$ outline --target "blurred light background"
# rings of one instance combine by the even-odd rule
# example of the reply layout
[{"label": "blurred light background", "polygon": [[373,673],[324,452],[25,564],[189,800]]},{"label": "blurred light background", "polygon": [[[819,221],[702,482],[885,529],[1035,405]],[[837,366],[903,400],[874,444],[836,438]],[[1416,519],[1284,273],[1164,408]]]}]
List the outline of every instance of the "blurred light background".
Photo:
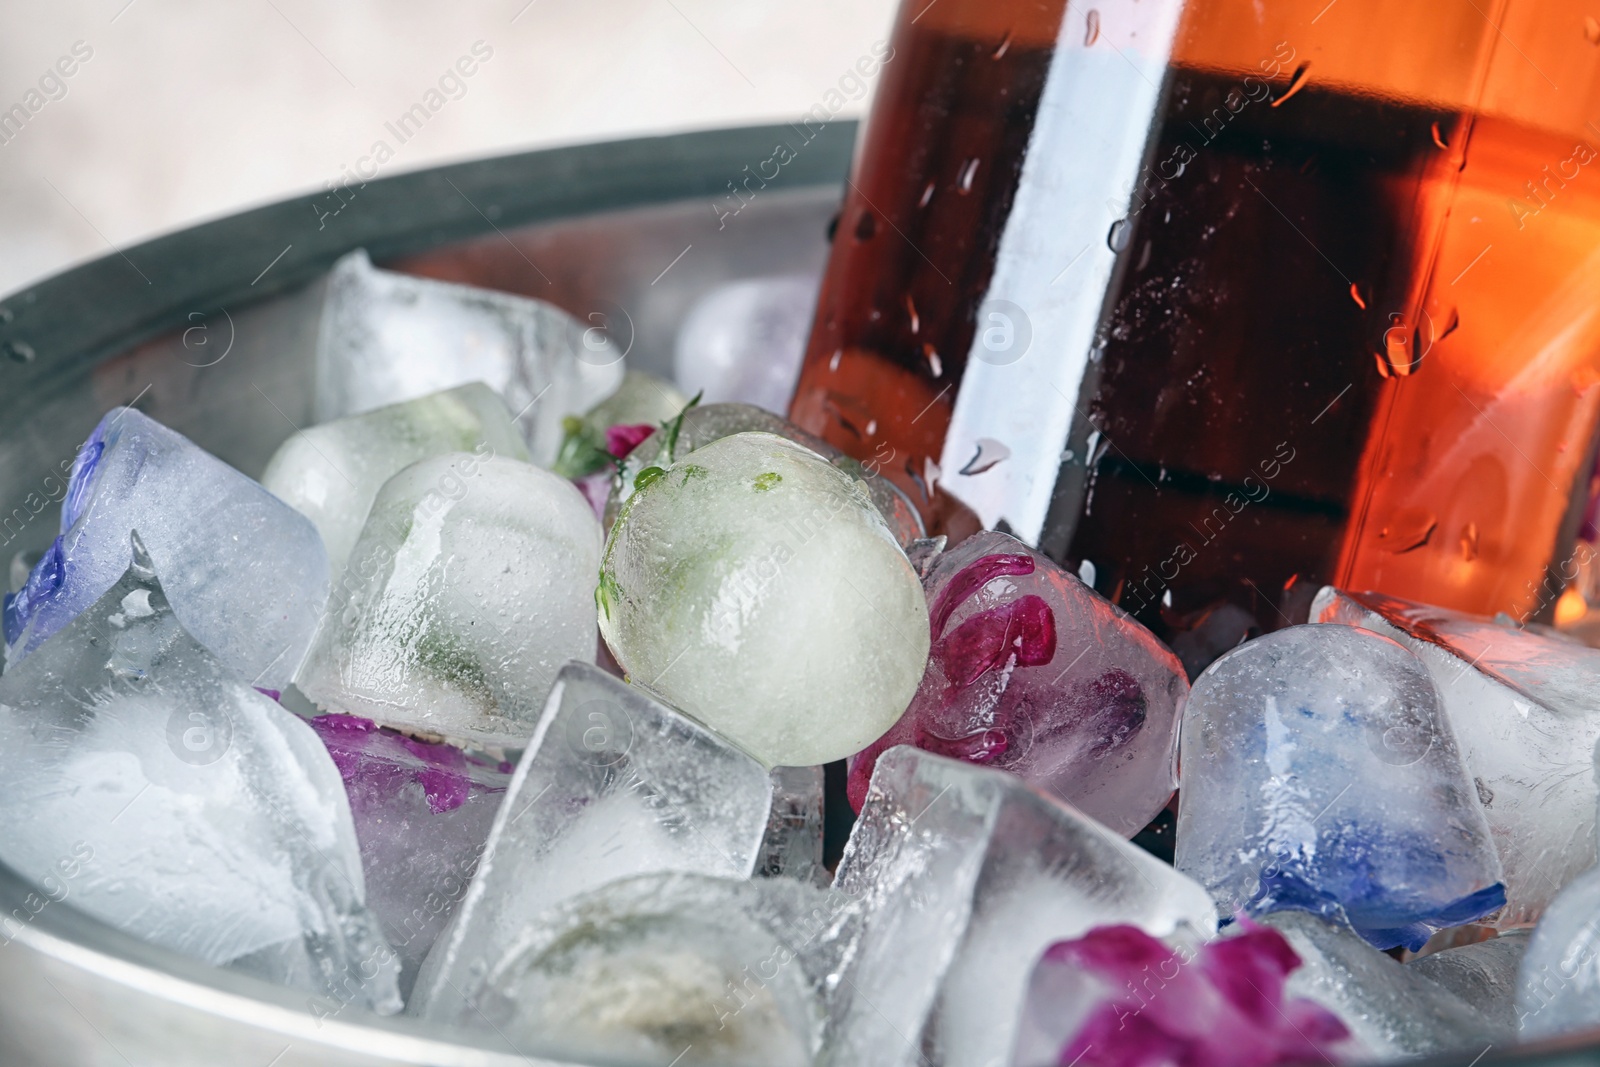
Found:
[{"label": "blurred light background", "polygon": [[[381,176],[492,154],[640,134],[793,119],[821,101],[889,29],[893,0],[458,0],[230,0],[12,0],[0,13],[0,292],[158,234],[302,191],[324,188],[384,140],[394,151]],[[432,89],[446,101],[403,143],[387,129]],[[861,115],[870,96],[849,100],[840,116]],[[450,75],[463,56],[472,76]]]}]

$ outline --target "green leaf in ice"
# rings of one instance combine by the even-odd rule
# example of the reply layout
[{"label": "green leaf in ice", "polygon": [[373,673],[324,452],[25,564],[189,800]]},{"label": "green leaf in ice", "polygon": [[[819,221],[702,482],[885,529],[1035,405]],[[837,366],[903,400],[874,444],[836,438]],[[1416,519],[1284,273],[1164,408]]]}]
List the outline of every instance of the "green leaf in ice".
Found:
[{"label": "green leaf in ice", "polygon": [[595,596],[597,608],[602,611],[607,619],[611,619],[612,605],[620,601],[622,592],[614,576],[603,567],[600,571]]},{"label": "green leaf in ice", "polygon": [[667,472],[660,466],[649,466],[638,472],[634,480],[634,488],[635,492],[641,491],[665,476]]},{"label": "green leaf in ice", "polygon": [[764,472],[754,479],[753,486],[756,491],[762,492],[769,491],[782,481],[782,476],[776,472]]}]

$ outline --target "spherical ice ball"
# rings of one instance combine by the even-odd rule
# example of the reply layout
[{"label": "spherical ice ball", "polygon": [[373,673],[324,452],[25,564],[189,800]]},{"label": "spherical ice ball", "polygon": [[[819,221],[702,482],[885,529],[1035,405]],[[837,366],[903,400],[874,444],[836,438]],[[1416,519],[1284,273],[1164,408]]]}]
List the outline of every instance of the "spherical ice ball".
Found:
[{"label": "spherical ice ball", "polygon": [[861,483],[804,447],[769,433],[749,432],[718,439],[666,467],[647,468],[636,476],[637,489],[612,528],[602,563],[597,596],[601,633],[630,679],[651,689],[770,765],[816,765],[852,754],[882,735],[904,711],[924,672],[930,643],[927,608],[918,578]]}]

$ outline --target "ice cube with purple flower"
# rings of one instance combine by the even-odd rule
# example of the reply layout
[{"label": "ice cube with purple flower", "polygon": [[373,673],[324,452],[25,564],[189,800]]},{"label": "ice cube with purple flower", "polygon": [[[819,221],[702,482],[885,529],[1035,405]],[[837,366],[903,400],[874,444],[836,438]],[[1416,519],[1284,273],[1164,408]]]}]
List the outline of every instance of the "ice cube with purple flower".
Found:
[{"label": "ice cube with purple flower", "polygon": [[331,714],[309,720],[341,774],[350,803],[367,886],[367,903],[400,960],[400,995],[408,995],[420,965],[439,934],[454,915],[481,860],[492,821],[511,778],[512,765],[447,744],[420,740],[355,716]]},{"label": "ice cube with purple flower", "polygon": [[933,636],[928,668],[908,709],[887,734],[850,760],[849,797],[857,808],[863,802],[877,755],[896,744],[907,744],[944,756],[1005,769],[1054,794],[1126,837],[1138,832],[1166,803],[1177,785],[1175,759],[1179,720],[1189,687],[1181,663],[1150,632],[1046,556],[1003,533],[985,531],[934,558],[924,582]]},{"label": "ice cube with purple flower", "polygon": [[60,535],[32,569],[22,590],[5,598],[4,625],[8,665],[16,665],[119,581],[130,562],[130,534],[136,527],[159,573],[177,620],[199,641],[242,679],[266,690],[280,690],[292,677],[310,644],[329,591],[329,567],[322,541],[310,521],[249,478],[179,434],[134,408],[114,408],[105,415],[77,454],[62,509]]},{"label": "ice cube with purple flower", "polygon": [[1378,948],[1420,948],[1435,930],[1486,916],[1506,902],[1500,867],[1479,798],[1433,684],[1418,658],[1393,640],[1353,627],[1302,624],[1246,643],[1218,659],[1196,681],[1184,714],[1176,867],[1208,887],[1224,913],[1299,909],[1348,923]]}]

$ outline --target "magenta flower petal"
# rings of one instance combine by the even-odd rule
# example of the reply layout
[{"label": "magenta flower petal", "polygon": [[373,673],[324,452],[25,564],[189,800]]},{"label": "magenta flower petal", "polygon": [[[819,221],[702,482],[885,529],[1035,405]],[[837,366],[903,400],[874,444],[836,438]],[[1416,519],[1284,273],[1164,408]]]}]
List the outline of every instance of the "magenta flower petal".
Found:
[{"label": "magenta flower petal", "polygon": [[1000,606],[972,615],[940,642],[937,651],[945,664],[947,675],[953,683],[962,686],[970,685],[985,673],[1012,665],[1035,666],[1049,662],[1055,655],[1056,637],[1054,616],[1049,606],[1040,596],[1027,595]]},{"label": "magenta flower petal", "polygon": [[607,452],[619,459],[624,458],[655,431],[656,427],[649,424],[621,424],[608,427],[605,432]]},{"label": "magenta flower petal", "polygon": [[955,609],[994,578],[1006,575],[1026,575],[1034,572],[1035,564],[1030,556],[1019,554],[992,554],[976,560],[957,573],[937,596],[930,613],[930,622],[933,638],[938,639]]},{"label": "magenta flower petal", "polygon": [[1029,1049],[1032,1059],[1044,1059],[1054,1051],[1057,1064],[1081,1067],[1271,1067],[1335,1059],[1350,1032],[1338,1018],[1309,999],[1284,999],[1285,978],[1302,962],[1277,930],[1248,925],[1240,935],[1206,944],[1196,952],[1179,951],[1133,926],[1106,926],[1048,948],[1034,970],[1022,1027],[1033,1039],[1042,1034],[1049,1044]]}]

